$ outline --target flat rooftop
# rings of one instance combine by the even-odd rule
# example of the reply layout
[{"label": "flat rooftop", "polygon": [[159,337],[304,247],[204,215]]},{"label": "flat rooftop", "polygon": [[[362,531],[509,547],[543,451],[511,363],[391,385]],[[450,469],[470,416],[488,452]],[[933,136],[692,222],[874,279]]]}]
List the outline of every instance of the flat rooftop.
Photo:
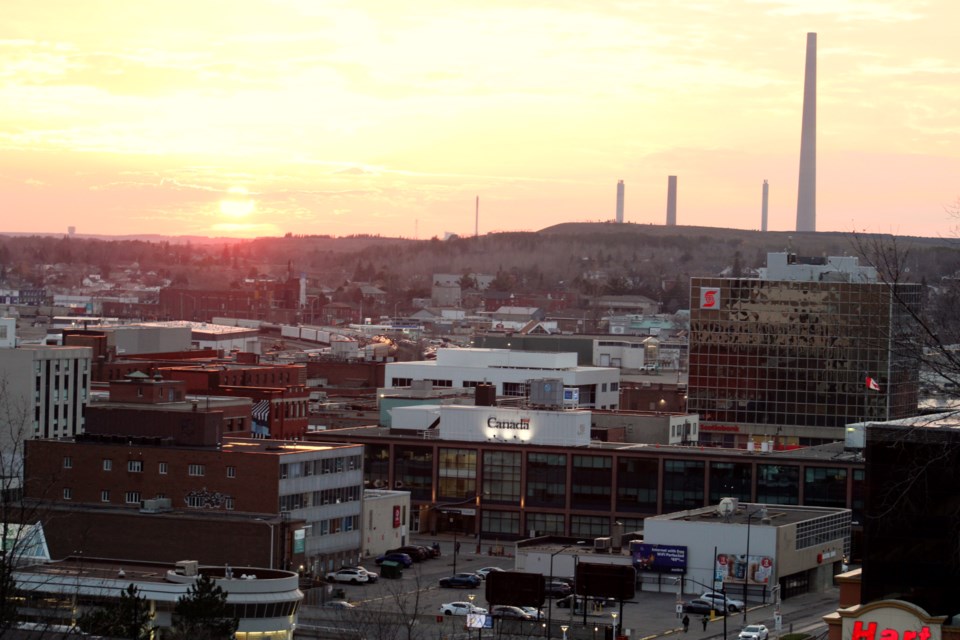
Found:
[{"label": "flat rooftop", "polygon": [[[167,572],[175,569],[175,565],[168,563],[155,563],[140,561],[129,561],[121,559],[83,557],[72,557],[48,563],[16,568],[17,573],[49,576],[51,580],[61,579],[99,581],[114,580],[121,578],[130,582],[171,584],[166,578]],[[234,576],[238,577],[243,574],[255,574],[258,579],[285,578],[292,576],[290,572],[274,570],[262,567],[231,567]],[[226,567],[200,565],[200,572],[215,577],[224,577]]]}]

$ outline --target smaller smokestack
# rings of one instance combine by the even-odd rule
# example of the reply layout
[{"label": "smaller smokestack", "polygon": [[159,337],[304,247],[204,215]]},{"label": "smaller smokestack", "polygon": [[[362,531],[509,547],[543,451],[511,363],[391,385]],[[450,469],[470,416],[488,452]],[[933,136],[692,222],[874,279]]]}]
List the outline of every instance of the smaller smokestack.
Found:
[{"label": "smaller smokestack", "polygon": [[765,233],[768,229],[768,202],[769,190],[768,181],[764,179],[762,190],[762,208],[761,231]]},{"label": "smaller smokestack", "polygon": [[676,226],[677,212],[677,176],[668,176],[667,214],[666,221],[666,226]]},{"label": "smaller smokestack", "polygon": [[478,234],[479,224],[479,196],[476,196],[475,209],[475,238],[478,238],[479,232]]},{"label": "smaller smokestack", "polygon": [[616,222],[622,224],[624,221],[624,206],[625,188],[623,180],[619,180],[617,184],[616,218]]}]

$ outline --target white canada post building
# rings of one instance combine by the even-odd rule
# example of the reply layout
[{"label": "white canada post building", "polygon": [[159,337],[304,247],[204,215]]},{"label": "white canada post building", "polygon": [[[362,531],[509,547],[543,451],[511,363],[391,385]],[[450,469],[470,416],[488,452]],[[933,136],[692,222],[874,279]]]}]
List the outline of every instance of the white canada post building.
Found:
[{"label": "white canada post building", "polygon": [[495,386],[497,396],[528,398],[531,380],[560,379],[564,390],[564,405],[573,408],[612,410],[619,408],[619,392],[620,372],[618,368],[606,367],[578,366],[576,353],[569,352],[562,353],[513,351],[506,349],[438,349],[436,361],[424,361],[388,363],[385,367],[384,389],[408,387],[415,381],[427,381],[435,388],[473,388],[485,383]]}]

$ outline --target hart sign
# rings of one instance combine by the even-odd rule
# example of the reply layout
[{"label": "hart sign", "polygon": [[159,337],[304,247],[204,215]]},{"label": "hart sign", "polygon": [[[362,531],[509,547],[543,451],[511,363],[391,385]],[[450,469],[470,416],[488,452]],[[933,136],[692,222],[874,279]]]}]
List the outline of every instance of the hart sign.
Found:
[{"label": "hart sign", "polygon": [[393,528],[399,528],[401,525],[401,506],[393,506]]},{"label": "hart sign", "polygon": [[942,640],[942,618],[931,617],[921,608],[907,602],[890,600],[870,603],[855,610],[841,612],[843,630],[842,635],[843,640]]}]

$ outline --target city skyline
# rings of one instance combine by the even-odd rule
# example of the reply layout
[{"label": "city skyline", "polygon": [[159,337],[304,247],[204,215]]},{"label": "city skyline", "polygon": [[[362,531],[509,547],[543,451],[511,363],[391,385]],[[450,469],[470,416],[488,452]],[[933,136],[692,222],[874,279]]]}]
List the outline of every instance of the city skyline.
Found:
[{"label": "city skyline", "polygon": [[413,7],[372,1],[319,3],[295,0],[192,3],[12,3],[0,32],[1,97],[9,106],[0,122],[0,197],[6,205],[1,232],[108,234],[185,234],[244,237],[296,234],[373,234],[422,238],[543,228],[560,222],[614,221],[618,179],[626,185],[625,222],[662,225],[667,204],[667,176],[678,176],[677,225],[760,229],[764,180],[769,181],[769,230],[786,232],[795,228],[806,33],[818,33],[817,230],[947,236],[955,234],[960,172],[960,47],[952,32],[960,7],[948,2],[735,0],[706,3],[613,3],[421,2]]}]

